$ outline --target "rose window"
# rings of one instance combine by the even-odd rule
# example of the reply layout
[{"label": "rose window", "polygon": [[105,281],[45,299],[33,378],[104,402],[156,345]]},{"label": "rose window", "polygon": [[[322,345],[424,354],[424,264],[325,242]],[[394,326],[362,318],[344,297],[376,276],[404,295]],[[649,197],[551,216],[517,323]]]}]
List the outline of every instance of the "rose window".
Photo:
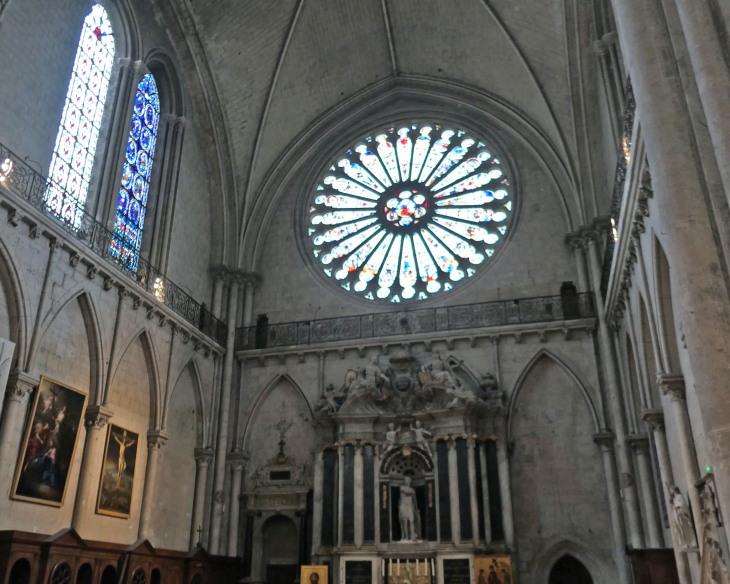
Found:
[{"label": "rose window", "polygon": [[323,275],[347,291],[369,300],[396,302],[425,300],[436,294],[448,292],[486,268],[511,228],[513,206],[509,170],[493,147],[468,130],[439,124],[414,124],[391,126],[374,132],[337,157],[320,176],[308,206],[308,246]]}]

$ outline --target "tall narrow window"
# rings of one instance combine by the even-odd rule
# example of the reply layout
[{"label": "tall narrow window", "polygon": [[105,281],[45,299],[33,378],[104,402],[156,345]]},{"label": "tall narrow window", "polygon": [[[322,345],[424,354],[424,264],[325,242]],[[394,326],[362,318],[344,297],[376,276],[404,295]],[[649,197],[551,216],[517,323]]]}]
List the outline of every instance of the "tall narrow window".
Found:
[{"label": "tall narrow window", "polygon": [[113,61],[115,48],[111,25],[106,12],[102,6],[95,4],[85,19],[82,30],[49,172],[50,182],[46,198],[47,209],[66,223],[75,227],[80,224],[88,190]]},{"label": "tall narrow window", "polygon": [[114,233],[110,252],[118,263],[131,271],[136,272],[143,230],[150,178],[158,127],[160,108],[159,96],[155,80],[151,74],[146,74],[139,84],[134,103],[134,110],[127,148],[116,214]]}]

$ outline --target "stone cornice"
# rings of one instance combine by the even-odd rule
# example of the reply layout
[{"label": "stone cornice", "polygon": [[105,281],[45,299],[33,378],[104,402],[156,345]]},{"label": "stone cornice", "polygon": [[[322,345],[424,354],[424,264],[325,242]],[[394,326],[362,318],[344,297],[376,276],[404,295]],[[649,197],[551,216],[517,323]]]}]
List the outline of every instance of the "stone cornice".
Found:
[{"label": "stone cornice", "polygon": [[669,396],[672,401],[681,400],[685,400],[686,394],[686,388],[684,378],[681,374],[670,374],[659,372],[656,376],[657,384],[663,394]]},{"label": "stone cornice", "polygon": [[491,343],[494,337],[513,337],[516,343],[524,343],[526,336],[535,336],[538,342],[545,342],[547,333],[561,334],[566,341],[574,338],[571,333],[583,331],[591,335],[596,327],[596,318],[538,323],[507,325],[450,331],[442,331],[383,337],[337,341],[317,344],[289,346],[263,349],[241,350],[237,351],[238,361],[255,361],[264,362],[268,359],[279,359],[283,364],[287,357],[296,357],[302,361],[306,355],[324,353],[335,353],[341,358],[345,358],[345,350],[357,351],[362,358],[368,350],[374,348],[387,355],[391,347],[408,347],[422,343],[429,351],[434,343],[444,343],[451,349],[457,341],[469,342],[473,348],[479,339],[486,339]]}]

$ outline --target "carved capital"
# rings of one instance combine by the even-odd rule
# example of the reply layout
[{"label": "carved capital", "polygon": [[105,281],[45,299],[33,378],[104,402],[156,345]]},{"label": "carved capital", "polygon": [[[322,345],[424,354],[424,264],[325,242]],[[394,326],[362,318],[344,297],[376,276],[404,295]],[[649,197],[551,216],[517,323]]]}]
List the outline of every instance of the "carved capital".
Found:
[{"label": "carved capital", "polygon": [[596,443],[605,449],[612,449],[614,444],[615,436],[612,431],[604,430],[600,432],[595,434],[594,434],[593,438]]},{"label": "carved capital", "polygon": [[10,373],[6,390],[6,395],[7,399],[12,400],[19,401],[31,393],[39,384],[40,380],[31,376],[24,372],[16,370]]},{"label": "carved capital", "polygon": [[104,427],[113,416],[113,411],[110,409],[103,406],[95,405],[87,407],[84,418],[84,424],[88,431],[91,430],[102,430]]},{"label": "carved capital", "polygon": [[648,425],[652,431],[658,431],[656,430],[664,431],[664,416],[663,411],[659,408],[653,408],[651,409],[644,409],[642,412],[642,416],[644,420]]},{"label": "carved capital", "polygon": [[210,267],[210,271],[211,277],[215,280],[225,281],[228,276],[229,270],[226,266],[222,265],[216,265]]},{"label": "carved capital", "polygon": [[262,278],[260,274],[253,272],[243,272],[242,275],[243,280],[242,281],[245,286],[253,288],[255,291],[259,288],[262,281]]},{"label": "carved capital", "polygon": [[657,383],[662,393],[669,396],[672,401],[685,401],[686,389],[683,376],[659,372],[656,377]]},{"label": "carved capital", "polygon": [[152,430],[147,433],[147,445],[148,451],[159,449],[164,446],[170,435],[166,432],[162,430]]},{"label": "carved capital", "polygon": [[194,451],[194,455],[196,462],[199,466],[207,466],[213,460],[214,456],[214,450],[207,448],[196,448]]},{"label": "carved capital", "polygon": [[649,443],[649,439],[647,435],[642,435],[635,434],[627,436],[627,441],[634,451],[638,453],[644,453],[648,452]]},{"label": "carved capital", "polygon": [[230,465],[234,471],[242,471],[245,467],[249,459],[248,453],[243,452],[239,450],[235,450],[227,455],[227,461]]},{"label": "carved capital", "polygon": [[575,252],[583,250],[585,246],[585,242],[583,234],[580,232],[572,232],[567,234],[565,238],[565,243]]}]

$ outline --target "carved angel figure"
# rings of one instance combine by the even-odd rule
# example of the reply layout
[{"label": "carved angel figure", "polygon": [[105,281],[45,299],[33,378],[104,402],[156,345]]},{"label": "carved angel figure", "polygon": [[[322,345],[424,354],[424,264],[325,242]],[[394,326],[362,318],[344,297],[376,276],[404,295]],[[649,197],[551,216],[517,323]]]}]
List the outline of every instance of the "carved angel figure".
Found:
[{"label": "carved angel figure", "polygon": [[697,547],[697,542],[692,522],[686,501],[678,486],[672,486],[669,490],[670,501],[680,541],[684,548]]},{"label": "carved angel figure", "polygon": [[415,428],[411,423],[410,430],[414,433],[415,437],[417,446],[427,452],[429,456],[432,456],[432,453],[426,437],[428,436],[432,436],[432,433],[423,428],[421,421],[417,420],[415,423]]},{"label": "carved angel figure", "polygon": [[388,430],[385,434],[386,439],[382,446],[381,457],[383,457],[391,450],[395,447],[400,433],[400,430],[396,428],[394,423],[388,423]]}]

